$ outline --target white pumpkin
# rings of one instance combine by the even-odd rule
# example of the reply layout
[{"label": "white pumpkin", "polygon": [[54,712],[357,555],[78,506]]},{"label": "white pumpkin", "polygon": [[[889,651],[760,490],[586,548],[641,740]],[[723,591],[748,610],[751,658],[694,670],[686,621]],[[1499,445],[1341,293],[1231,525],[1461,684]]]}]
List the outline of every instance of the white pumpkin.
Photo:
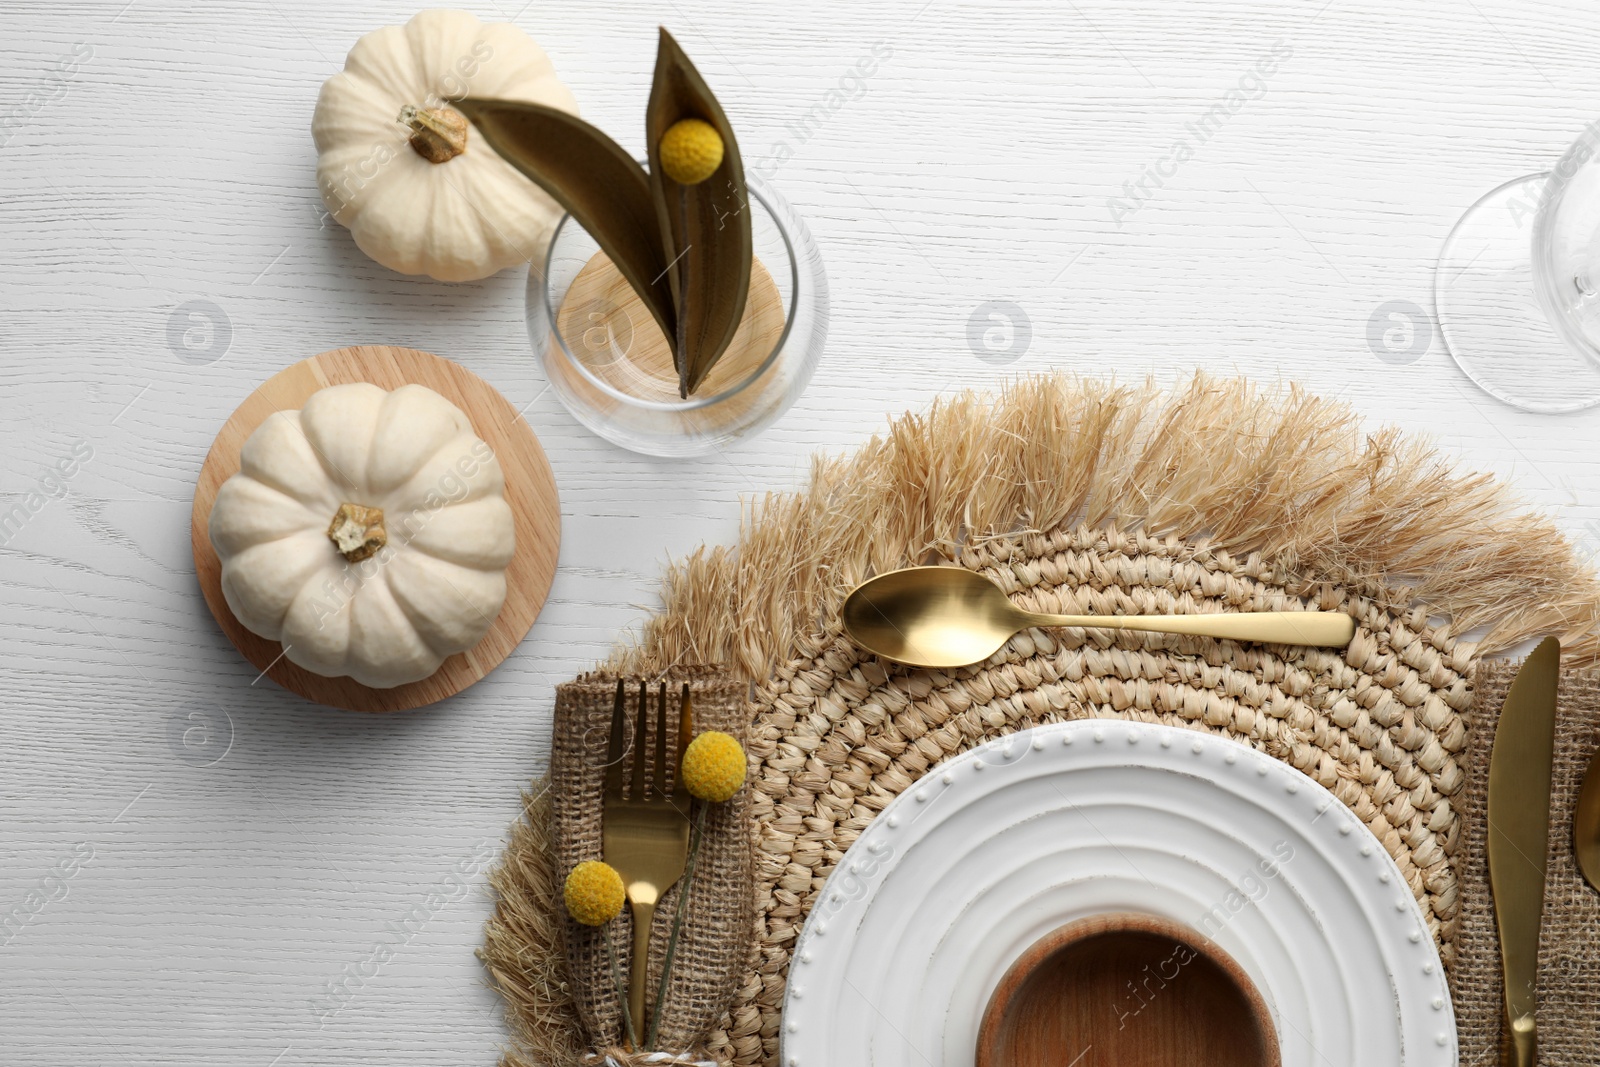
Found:
[{"label": "white pumpkin", "polygon": [[505,573],[515,549],[513,514],[503,495],[503,474],[490,446],[476,436],[465,414],[438,393],[414,383],[389,392],[370,383],[326,387],[312,395],[301,410],[276,412],[253,432],[241,450],[241,469],[221,486],[209,518],[210,539],[222,564],[221,589],[233,614],[249,631],[284,644],[287,659],[321,676],[349,676],[367,686],[386,689],[434,674],[446,657],[473,647],[487,631],[506,598]]},{"label": "white pumpkin", "polygon": [[395,270],[450,281],[479,279],[540,256],[561,210],[537,185],[504,161],[448,102],[468,96],[533,102],[576,113],[575,101],[540,46],[511,23],[483,23],[468,12],[432,10],[419,13],[404,26],[387,26],[361,37],[349,54],[344,69],[322,85],[311,126],[318,153],[318,185],[331,216],[350,229],[359,248],[374,260]]}]

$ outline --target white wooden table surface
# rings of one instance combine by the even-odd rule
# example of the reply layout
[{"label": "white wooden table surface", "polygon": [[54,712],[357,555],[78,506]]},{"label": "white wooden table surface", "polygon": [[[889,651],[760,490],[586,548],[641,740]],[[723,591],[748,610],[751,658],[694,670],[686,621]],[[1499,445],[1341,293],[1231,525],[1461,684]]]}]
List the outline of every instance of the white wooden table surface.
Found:
[{"label": "white wooden table surface", "polygon": [[[1176,376],[1198,367],[1292,381],[1345,398],[1367,417],[1435,436],[1468,464],[1502,473],[1587,541],[1600,543],[1600,414],[1525,416],[1480,394],[1447,357],[1430,316],[1432,262],[1459,212],[1495,184],[1548,166],[1600,108],[1600,9],[1581,0],[1315,0],[1305,3],[1102,0],[755,4],[725,0],[474,0],[481,18],[511,18],[545,45],[590,119],[637,149],[658,21],[672,28],[722,96],[752,162],[790,150],[773,179],[810,223],[829,266],[835,312],[825,362],[801,402],[765,436],[702,462],[659,462],[618,451],[581,430],[545,389],[524,337],[521,270],[461,286],[399,276],[367,260],[318,202],[309,121],[317,90],[361,33],[415,13],[392,0],[116,0],[68,4],[7,0],[0,62],[0,509],[42,490],[50,497],[0,549],[0,916],[21,907],[27,920],[0,934],[0,1063],[153,1065],[492,1064],[504,1029],[473,953],[491,904],[481,873],[518,810],[518,787],[546,762],[553,685],[587,667],[654,602],[660,563],[704,540],[733,536],[740,495],[798,485],[814,449],[849,449],[899,411],[1025,370]],[[374,718],[313,707],[263,681],[223,638],[199,597],[188,548],[192,484],[215,431],[259,381],[304,355],[362,341],[410,344],[462,361],[527,409],[555,467],[564,505],[561,567],[546,611],[518,652],[481,685],[433,710]],[[1031,337],[1009,365],[977,358],[968,319],[989,300],[1023,309]],[[207,363],[168,339],[176,308],[202,300],[229,332],[225,351]],[[1415,308],[1415,355],[1397,358],[1372,341],[1374,312],[1394,300]],[[1196,119],[1238,89],[1245,102],[1175,170],[1166,157]],[[50,480],[57,459],[92,450],[67,482]],[[788,125],[820,101],[829,115],[807,130]],[[887,55],[868,79],[850,73],[874,48]]]}]

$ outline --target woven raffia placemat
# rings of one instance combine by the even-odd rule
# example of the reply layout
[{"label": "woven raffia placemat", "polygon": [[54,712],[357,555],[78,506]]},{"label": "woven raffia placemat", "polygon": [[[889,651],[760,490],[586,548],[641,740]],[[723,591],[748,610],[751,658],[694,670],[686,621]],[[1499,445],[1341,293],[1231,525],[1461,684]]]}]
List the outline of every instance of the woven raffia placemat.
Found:
[{"label": "woven raffia placemat", "polygon": [[[1333,791],[1373,831],[1403,871],[1448,965],[1454,964],[1461,899],[1457,868],[1472,659],[1545,632],[1562,635],[1567,663],[1595,662],[1600,590],[1550,520],[1523,512],[1490,477],[1458,474],[1436,452],[1389,430],[1366,435],[1347,410],[1297,391],[1261,392],[1244,383],[1198,379],[1174,392],[1057,377],[1025,378],[997,397],[967,395],[901,419],[851,457],[817,460],[809,489],[753,505],[738,546],[699,551],[668,572],[665,610],[608,667],[646,676],[683,663],[721,662],[757,682],[749,705],[757,904],[751,967],[708,1051],[724,1063],[773,1064],[789,951],[824,880],[878,810],[940,760],[994,737],[1041,723],[1097,716],[1171,723],[1231,736],[1288,762]],[[985,573],[1028,609],[1077,613],[1192,612],[1308,607],[1351,612],[1361,625],[1348,650],[1290,650],[1184,638],[1071,630],[1024,632],[987,663],[955,671],[909,670],[865,656],[840,633],[837,610],[845,592],[872,573],[937,557]],[[502,900],[483,954],[506,998],[513,1039],[506,1067],[569,1063],[549,1020],[561,999],[561,968],[526,919],[551,894],[534,801],[494,879]]]}]

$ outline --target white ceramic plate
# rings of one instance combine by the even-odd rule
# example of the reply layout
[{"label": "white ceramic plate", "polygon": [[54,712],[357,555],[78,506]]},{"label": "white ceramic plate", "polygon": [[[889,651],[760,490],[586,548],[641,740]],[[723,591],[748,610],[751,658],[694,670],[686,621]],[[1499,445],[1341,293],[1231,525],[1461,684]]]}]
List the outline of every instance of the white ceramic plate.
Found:
[{"label": "white ceramic plate", "polygon": [[1086,720],[1019,731],[938,766],[886,807],[832,873],[796,944],[788,979],[779,1059],[787,1067],[970,1067],[986,1001],[1008,967],[1036,940],[1070,920],[1108,911],[1144,911],[1187,924],[1210,937],[1248,972],[1272,1011],[1286,1067],[1450,1067],[1458,1062],[1454,1020],[1440,961],[1417,904],[1380,842],[1331,794],[1298,771],[1247,746],[1197,731],[1108,720]]}]

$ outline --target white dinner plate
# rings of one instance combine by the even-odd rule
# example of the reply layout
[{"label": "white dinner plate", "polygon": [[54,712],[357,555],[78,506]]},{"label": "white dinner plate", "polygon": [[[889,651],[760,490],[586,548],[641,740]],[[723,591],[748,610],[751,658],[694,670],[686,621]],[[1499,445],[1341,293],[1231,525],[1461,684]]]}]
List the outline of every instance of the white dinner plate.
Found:
[{"label": "white dinner plate", "polygon": [[1210,937],[1247,972],[1271,1010],[1286,1067],[1450,1067],[1458,1062],[1454,1020],[1441,964],[1417,903],[1381,843],[1332,794],[1292,767],[1239,743],[1191,730],[1110,720],[1085,720],[1022,731],[941,763],[890,803],[851,848],[826,883],[794,949],[788,979],[779,1056],[784,1067],[971,1067],[986,1001],[1006,970],[1034,941],[1071,920],[1109,911],[1142,911],[1182,922]]}]

